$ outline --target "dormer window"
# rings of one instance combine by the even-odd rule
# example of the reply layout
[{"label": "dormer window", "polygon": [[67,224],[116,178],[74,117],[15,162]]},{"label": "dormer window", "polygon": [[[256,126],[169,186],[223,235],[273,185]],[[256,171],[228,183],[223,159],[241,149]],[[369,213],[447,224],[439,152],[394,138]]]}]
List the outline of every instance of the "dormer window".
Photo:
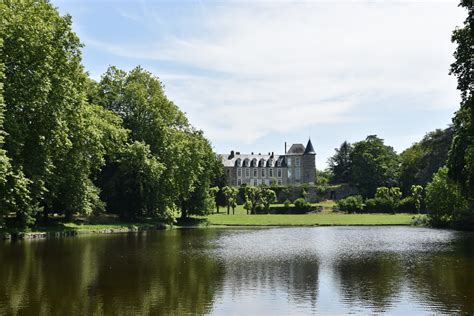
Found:
[{"label": "dormer window", "polygon": [[242,162],[240,158],[238,158],[235,163],[236,168],[237,167],[241,167],[242,166]]}]

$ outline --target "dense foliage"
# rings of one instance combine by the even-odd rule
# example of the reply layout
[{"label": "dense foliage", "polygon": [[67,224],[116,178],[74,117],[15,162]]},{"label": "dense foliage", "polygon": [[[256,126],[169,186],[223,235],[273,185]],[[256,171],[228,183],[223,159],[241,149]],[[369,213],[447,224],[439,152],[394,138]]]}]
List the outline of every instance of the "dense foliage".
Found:
[{"label": "dense foliage", "polygon": [[337,206],[338,210],[343,211],[349,213],[359,213],[363,211],[364,207],[364,202],[363,197],[359,195],[354,195],[356,196],[350,196],[345,198],[338,201],[337,202]]},{"label": "dense foliage", "polygon": [[338,210],[350,213],[395,213],[399,212],[408,213],[418,213],[421,211],[425,211],[422,205],[424,205],[423,187],[419,186],[413,186],[411,191],[408,195],[404,197],[399,187],[381,187],[377,188],[376,193],[374,197],[365,199],[360,195],[352,195],[338,201],[336,206]]},{"label": "dense foliage", "polygon": [[458,45],[454,53],[455,62],[451,65],[450,74],[456,76],[458,83],[457,87],[461,94],[461,104],[453,119],[453,139],[447,163],[447,168],[440,169],[427,188],[427,202],[430,213],[430,218],[435,225],[451,225],[462,228],[474,229],[474,118],[474,100],[473,96],[474,88],[474,10],[472,1],[462,0],[460,6],[467,9],[468,15],[462,27],[453,31],[452,41]]},{"label": "dense foliage", "polygon": [[457,48],[454,53],[455,61],[451,66],[451,73],[457,77],[458,83],[457,87],[461,94],[461,104],[453,119],[454,137],[448,161],[449,175],[460,187],[463,193],[467,198],[472,209],[474,205],[474,125],[473,116],[474,118],[474,100],[473,96],[474,86],[474,67],[473,63],[474,49],[474,30],[473,26],[474,20],[474,12],[472,8],[473,5],[471,1],[464,1],[460,4],[468,10],[468,16],[464,23],[464,27],[456,29],[453,33],[452,37],[452,41],[457,44]]},{"label": "dense foliage", "polygon": [[351,154],[353,150],[353,146],[345,140],[339,148],[335,148],[335,154],[328,159],[328,163],[329,169],[332,174],[332,181],[336,183],[347,183],[351,182],[351,165],[352,167],[351,158]]},{"label": "dense foliage", "polygon": [[31,1],[5,1],[0,8],[1,49],[0,128],[0,221],[14,213],[17,225],[30,226],[38,219],[47,220],[51,213],[62,214],[70,219],[77,214],[87,215],[105,212],[115,213],[125,219],[133,220],[145,216],[171,221],[179,214],[184,217],[193,214],[205,214],[214,208],[215,202],[209,191],[210,186],[222,178],[222,166],[203,133],[191,126],[183,112],[166,97],[162,84],[157,77],[139,67],[127,72],[111,66],[97,84],[88,77],[81,64],[81,41],[71,29],[71,16],[61,16],[47,0]]},{"label": "dense foliage", "polygon": [[448,153],[452,142],[453,134],[453,128],[451,127],[443,130],[439,129],[429,133],[419,142],[414,144],[400,154],[400,173],[399,180],[401,189],[404,193],[408,193],[410,190],[412,185],[419,185],[426,186],[432,179],[433,174],[441,167],[445,165],[448,157]]},{"label": "dense foliage", "polygon": [[443,167],[434,175],[433,180],[426,188],[426,201],[432,223],[436,226],[444,226],[453,222],[457,222],[462,219],[467,211],[467,201],[463,196],[459,187],[455,182],[448,177],[448,167]]}]

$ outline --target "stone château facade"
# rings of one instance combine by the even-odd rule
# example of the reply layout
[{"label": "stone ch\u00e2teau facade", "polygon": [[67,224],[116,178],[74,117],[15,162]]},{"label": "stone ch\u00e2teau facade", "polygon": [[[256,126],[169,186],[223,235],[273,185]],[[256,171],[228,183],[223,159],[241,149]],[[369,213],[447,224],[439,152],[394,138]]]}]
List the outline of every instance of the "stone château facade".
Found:
[{"label": "stone ch\u00e2teau facade", "polygon": [[228,154],[224,154],[220,155],[224,166],[224,171],[229,185],[240,186],[244,184],[251,185],[291,185],[314,184],[316,173],[316,154],[310,139],[305,147],[303,144],[293,144],[287,152],[285,143],[285,155],[275,155],[273,152],[266,155],[258,154],[242,154],[232,151]]}]

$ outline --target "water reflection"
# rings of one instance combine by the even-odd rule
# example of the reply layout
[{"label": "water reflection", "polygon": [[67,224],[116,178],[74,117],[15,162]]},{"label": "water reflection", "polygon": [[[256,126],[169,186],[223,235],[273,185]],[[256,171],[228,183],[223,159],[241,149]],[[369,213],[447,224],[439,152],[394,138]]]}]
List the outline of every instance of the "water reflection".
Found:
[{"label": "water reflection", "polygon": [[343,301],[351,308],[360,305],[365,306],[375,312],[385,312],[396,303],[400,302],[398,298],[404,281],[404,274],[399,255],[392,253],[382,253],[380,254],[373,254],[369,257],[362,257],[355,260],[347,258],[339,260],[334,267],[335,272],[337,276]]},{"label": "water reflection", "polygon": [[0,314],[63,315],[101,314],[121,315],[142,314],[205,314],[212,305],[213,296],[222,279],[222,269],[215,260],[196,252],[206,246],[214,234],[210,231],[191,236],[185,231],[170,231],[158,236],[151,234],[137,234],[109,236],[100,236],[31,242],[25,242],[1,247],[0,253],[1,257],[0,284]]},{"label": "water reflection", "polygon": [[474,313],[474,234],[405,227],[329,227],[325,228],[228,229],[207,229],[173,230],[143,234],[89,236],[26,242],[0,244],[0,315],[90,315],[111,314],[115,315],[148,314],[172,315],[181,314],[255,314],[374,313],[387,312],[395,314],[420,313]]}]

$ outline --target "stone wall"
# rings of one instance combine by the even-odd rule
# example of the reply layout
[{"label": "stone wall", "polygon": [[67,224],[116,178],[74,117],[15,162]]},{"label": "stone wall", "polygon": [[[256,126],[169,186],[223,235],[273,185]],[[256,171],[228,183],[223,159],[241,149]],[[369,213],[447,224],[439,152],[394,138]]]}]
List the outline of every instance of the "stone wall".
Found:
[{"label": "stone wall", "polygon": [[339,200],[352,195],[356,195],[358,194],[358,190],[356,186],[351,185],[347,184],[338,184],[340,185],[331,186],[326,189],[323,196],[323,199],[328,200]]}]

